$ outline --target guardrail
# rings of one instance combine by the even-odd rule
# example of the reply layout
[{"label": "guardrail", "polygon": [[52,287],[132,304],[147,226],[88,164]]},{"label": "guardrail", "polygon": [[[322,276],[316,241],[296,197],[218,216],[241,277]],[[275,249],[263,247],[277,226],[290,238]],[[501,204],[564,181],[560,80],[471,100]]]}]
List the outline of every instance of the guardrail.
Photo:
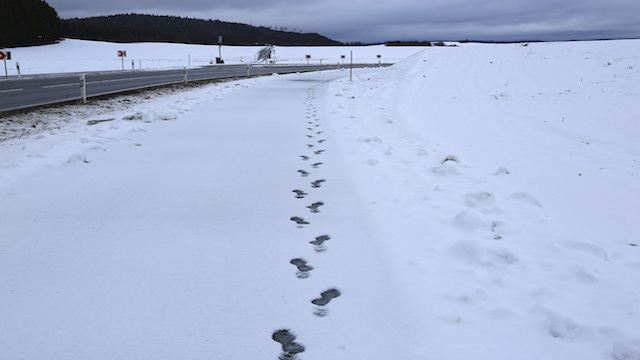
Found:
[{"label": "guardrail", "polygon": [[[0,81],[0,112],[5,112],[79,100],[84,104],[90,98],[150,88],[201,81],[206,81],[266,75],[328,70],[349,67],[340,64],[324,65],[274,65],[247,64],[243,65],[215,65],[189,69],[156,71],[136,71],[80,74],[56,76],[48,76],[18,80]],[[387,66],[391,64],[354,64],[354,68]]]}]

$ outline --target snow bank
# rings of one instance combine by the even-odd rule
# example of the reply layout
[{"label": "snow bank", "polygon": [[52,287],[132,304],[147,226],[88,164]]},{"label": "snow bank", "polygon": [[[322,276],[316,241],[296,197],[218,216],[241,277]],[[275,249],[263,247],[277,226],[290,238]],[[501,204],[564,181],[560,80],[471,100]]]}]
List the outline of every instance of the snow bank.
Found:
[{"label": "snow bank", "polygon": [[361,201],[375,219],[377,231],[396,263],[398,275],[417,310],[423,347],[407,358],[426,359],[639,359],[637,343],[640,338],[640,250],[638,246],[640,183],[640,131],[637,108],[640,95],[640,40],[621,41],[493,45],[469,44],[458,48],[429,48],[383,71],[336,82],[327,91],[328,115],[342,146],[342,154],[360,188]]},{"label": "snow bank", "polygon": [[[427,48],[390,68],[358,70],[350,83],[343,72],[273,76],[204,86],[189,92],[161,92],[159,97],[127,95],[82,106],[64,106],[31,113],[20,126],[5,131],[11,139],[0,143],[0,196],[13,206],[1,217],[12,238],[2,243],[4,301],[16,307],[6,314],[28,314],[24,326],[2,338],[20,350],[38,352],[26,339],[37,339],[42,347],[60,349],[60,354],[96,354],[89,344],[127,344],[116,349],[105,345],[103,357],[111,351],[160,357],[159,348],[201,359],[222,354],[274,358],[281,348],[270,335],[291,325],[299,343],[308,348],[301,359],[336,358],[348,352],[353,359],[372,359],[371,350],[387,346],[386,353],[409,359],[531,359],[640,360],[640,333],[639,154],[638,99],[640,95],[640,40],[623,41],[494,45],[465,44],[454,48]],[[310,116],[323,125],[327,164],[305,170],[328,176],[320,197],[300,206],[291,189],[317,190],[299,170],[300,155],[312,155],[303,132]],[[330,250],[321,257],[308,244],[323,232],[294,228],[288,217],[303,214],[331,230]],[[334,285],[342,294],[319,327],[309,311],[309,302]],[[221,247],[234,256],[208,257],[211,224],[235,227]],[[314,269],[309,281],[296,279],[291,261],[302,255]],[[206,294],[220,294],[225,307],[212,313],[219,322],[203,321],[202,311],[213,311]],[[252,116],[236,118],[252,97],[261,101]],[[94,305],[106,301],[108,310],[127,317],[96,316]],[[159,288],[170,290],[150,307],[144,302]],[[303,206],[317,200],[323,202],[321,214],[311,214]],[[43,307],[39,293],[54,294],[55,306]],[[142,230],[147,235],[134,245],[124,240]],[[122,214],[106,212],[110,222],[103,221],[102,209],[126,209]],[[114,291],[93,280],[95,276],[117,286]],[[122,273],[145,268],[133,281]],[[247,263],[261,274],[257,281],[244,267]],[[266,236],[261,227],[276,229],[278,236]],[[293,150],[269,157],[274,147]],[[305,236],[306,241],[288,235],[290,228]],[[159,246],[154,239],[168,236],[173,240]],[[177,234],[171,226],[180,223],[187,231]],[[139,212],[133,195],[148,207]],[[141,193],[131,195],[132,178]],[[206,264],[209,272],[203,277],[198,264]],[[202,185],[202,193],[192,193],[195,183]],[[77,285],[78,292],[56,293]],[[95,265],[125,263],[122,268]],[[339,54],[326,48],[326,59]],[[60,218],[72,225],[59,229]],[[167,263],[165,254],[179,257]],[[127,251],[114,251],[112,242]],[[91,328],[98,321],[109,326]],[[68,69],[74,71],[93,59]],[[294,201],[301,209],[289,211]],[[199,349],[221,349],[219,354]],[[278,103],[287,98],[291,107]]]},{"label": "snow bank", "polygon": [[[42,46],[5,49],[12,52],[12,60],[7,62],[9,75],[17,75],[16,63],[19,63],[22,75],[75,72],[110,71],[121,71],[123,66],[123,58],[116,57],[119,50],[126,50],[127,56],[124,60],[124,68],[128,71],[132,69],[138,70],[173,69],[177,68],[207,66],[215,63],[215,58],[219,56],[219,47],[215,45],[204,45],[165,43],[135,43],[127,44],[69,39],[64,39],[60,43]],[[377,55],[381,55],[381,60],[385,62],[397,62],[424,48],[421,47],[388,47],[381,45],[371,46],[309,47],[274,47],[273,59],[276,64],[307,64],[306,54],[311,56],[309,64],[348,62],[352,50],[355,63],[378,63]],[[257,53],[264,46],[222,46],[222,56],[226,64],[241,64],[255,61]],[[346,60],[341,60],[341,55],[345,55]]]}]

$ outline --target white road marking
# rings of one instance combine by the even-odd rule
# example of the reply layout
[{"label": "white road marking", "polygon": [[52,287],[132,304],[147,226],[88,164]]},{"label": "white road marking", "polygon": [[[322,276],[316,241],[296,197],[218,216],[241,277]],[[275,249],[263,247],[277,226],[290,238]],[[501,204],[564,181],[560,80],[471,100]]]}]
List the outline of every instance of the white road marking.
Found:
[{"label": "white road marking", "polygon": [[75,86],[79,86],[79,84],[77,83],[73,83],[71,84],[66,84],[50,85],[42,86],[42,88],[55,88],[60,87]]},{"label": "white road marking", "polygon": [[0,90],[0,93],[5,93],[12,92],[23,91],[23,89],[9,89],[7,90]]}]

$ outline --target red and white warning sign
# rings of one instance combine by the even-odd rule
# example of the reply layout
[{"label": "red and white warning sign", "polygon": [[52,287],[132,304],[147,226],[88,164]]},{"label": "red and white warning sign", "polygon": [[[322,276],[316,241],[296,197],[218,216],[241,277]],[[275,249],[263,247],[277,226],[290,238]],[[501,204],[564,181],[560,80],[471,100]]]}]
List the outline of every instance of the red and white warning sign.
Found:
[{"label": "red and white warning sign", "polygon": [[4,52],[6,51],[0,51],[0,60],[11,60],[11,53],[10,51]]},{"label": "red and white warning sign", "polygon": [[118,57],[125,57],[127,56],[126,51],[122,50],[118,50],[117,53],[118,53]]}]

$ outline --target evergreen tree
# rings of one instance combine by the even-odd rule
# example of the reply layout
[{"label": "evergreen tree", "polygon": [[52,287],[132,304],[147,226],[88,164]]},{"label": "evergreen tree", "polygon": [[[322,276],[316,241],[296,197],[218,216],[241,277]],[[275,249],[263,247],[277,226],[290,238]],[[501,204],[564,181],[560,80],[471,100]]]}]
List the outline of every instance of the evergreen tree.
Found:
[{"label": "evergreen tree", "polygon": [[2,27],[0,31],[0,47],[10,47],[36,45],[52,43],[60,39],[60,20],[56,11],[43,0],[0,0],[0,23]]},{"label": "evergreen tree", "polygon": [[317,34],[304,34],[273,30],[266,27],[256,27],[239,23],[224,22],[217,20],[205,20],[172,16],[165,16],[134,14],[119,14],[121,15],[102,16],[78,19],[78,18],[63,20],[62,25],[62,36],[71,38],[120,42],[172,42],[206,44],[217,44],[218,36],[224,36],[224,44],[237,45],[262,45],[266,44],[281,45],[336,45],[341,43]]}]

